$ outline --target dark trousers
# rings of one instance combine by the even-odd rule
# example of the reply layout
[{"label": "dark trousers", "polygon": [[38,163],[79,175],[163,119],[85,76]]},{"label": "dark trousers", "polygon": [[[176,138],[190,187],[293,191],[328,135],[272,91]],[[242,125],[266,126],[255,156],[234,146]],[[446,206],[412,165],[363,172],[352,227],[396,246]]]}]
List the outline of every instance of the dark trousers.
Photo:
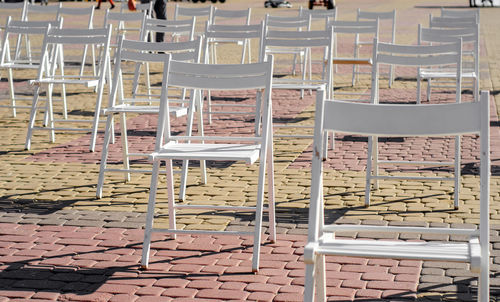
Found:
[{"label": "dark trousers", "polygon": [[[153,10],[154,12],[154,17],[157,19],[161,19],[166,20],[166,1],[168,0],[154,0]],[[156,33],[156,37],[155,38],[156,42],[163,42],[164,40],[164,33]],[[141,0],[141,3],[148,3],[151,1],[149,0]]]}]

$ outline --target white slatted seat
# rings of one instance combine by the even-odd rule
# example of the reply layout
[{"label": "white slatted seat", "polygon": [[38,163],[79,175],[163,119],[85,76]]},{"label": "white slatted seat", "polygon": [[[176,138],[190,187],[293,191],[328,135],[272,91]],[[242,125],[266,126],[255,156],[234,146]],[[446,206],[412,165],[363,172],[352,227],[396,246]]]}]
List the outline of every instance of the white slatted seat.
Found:
[{"label": "white slatted seat", "polygon": [[[462,88],[467,87],[472,90],[475,100],[478,100],[479,96],[480,83],[479,78],[480,74],[479,67],[480,66],[479,59],[479,24],[476,26],[461,28],[423,28],[419,24],[418,41],[419,45],[429,44],[433,45],[437,45],[450,42],[459,38],[462,39],[463,44],[462,77],[468,83],[462,83]],[[455,70],[445,67],[440,68],[426,69],[420,69],[420,78],[424,79],[428,81],[427,92],[427,101],[431,100],[431,87],[442,88],[448,88],[453,87],[456,81],[456,77]]]},{"label": "white slatted seat", "polygon": [[[329,26],[333,26],[334,36],[334,57],[332,63],[336,71],[335,65],[364,65],[371,66],[373,62],[372,59],[371,54],[367,56],[358,56],[355,54],[346,56],[345,54],[338,54],[337,46],[336,45],[340,43],[345,43],[345,39],[356,39],[356,37],[360,38],[364,40],[376,38],[378,37],[378,20],[373,21],[335,21],[329,22]],[[354,95],[358,100],[364,101],[368,101],[369,97],[368,98],[369,93],[347,92],[337,92],[338,97],[340,95],[351,99]],[[352,83],[353,87],[355,83],[355,76],[353,73]],[[337,95],[334,99],[338,99]]]},{"label": "white slatted seat", "polygon": [[[91,29],[67,29],[49,28],[46,32],[42,48],[42,59],[36,79],[30,82],[34,86],[34,90],[25,148],[29,151],[34,130],[45,130],[50,132],[50,141],[55,142],[55,131],[71,131],[92,133],[89,145],[90,151],[94,151],[98,127],[103,92],[109,72],[109,47],[111,35],[111,25],[105,28]],[[52,94],[54,84],[77,85],[92,88],[96,91],[96,101],[92,118],[82,118],[77,116],[73,119],[58,119],[54,112]],[[64,48],[81,47],[85,45],[100,47],[99,68],[97,74],[80,75],[79,73],[69,73],[64,68]],[[44,107],[46,115],[45,126],[36,126],[36,114],[41,109],[40,94],[43,87],[47,87],[47,102]],[[61,127],[62,123],[70,125],[67,127]],[[50,48],[56,50],[51,52]]]},{"label": "white slatted seat", "polygon": [[[162,98],[155,150],[149,157],[153,162],[153,168],[142,258],[142,267],[148,266],[152,232],[162,232],[174,234],[220,234],[249,235],[254,237],[253,250],[252,271],[257,271],[259,267],[260,246],[262,237],[262,215],[264,210],[268,211],[270,240],[275,240],[273,151],[271,105],[272,57],[267,62],[248,64],[197,64],[173,61],[168,62],[164,72]],[[188,121],[193,119],[195,105],[201,107],[201,90],[222,90],[227,91],[250,90],[256,92],[256,102],[262,103],[263,125],[255,135],[242,135],[239,128],[225,128],[223,134],[207,135],[201,128],[198,136],[191,136],[188,130],[188,136],[172,136],[170,128],[169,102],[164,100],[168,99],[167,85],[193,89]],[[255,206],[249,206],[229,204],[222,205],[217,201],[193,201],[177,204],[174,199],[174,188],[172,166],[172,161],[177,159],[187,160],[206,159],[221,161],[236,160],[252,164],[259,160],[259,169],[253,173],[258,179],[256,201]],[[254,232],[190,230],[176,228],[176,211],[181,209],[207,209],[229,211],[248,211],[255,212],[255,225]],[[167,229],[154,228],[153,224],[158,183],[159,168],[162,161],[166,162],[168,198],[169,225]],[[264,209],[264,196],[267,172],[268,207]]]},{"label": "white slatted seat", "polygon": [[[365,11],[358,8],[357,13],[357,20],[360,21],[365,20],[379,21],[379,35],[377,38],[381,41],[392,43],[396,43],[395,39],[396,37],[396,10],[389,11],[385,12],[381,12]],[[360,40],[359,34],[355,38],[354,52],[354,56],[357,57],[359,56],[359,52],[362,47],[372,46],[373,39],[364,40]],[[355,75],[353,85],[356,80],[359,74],[367,74],[371,73],[371,70],[367,72],[360,71],[359,65],[353,65],[353,72]],[[385,75],[389,80],[389,87],[392,87],[393,82],[394,78],[394,69],[390,68]]]},{"label": "white slatted seat", "polygon": [[28,109],[32,107],[25,103],[25,101],[31,101],[32,97],[23,96],[15,91],[14,80],[18,77],[15,77],[15,71],[19,70],[25,72],[30,70],[36,72],[39,68],[41,59],[40,56],[34,56],[28,57],[20,55],[18,46],[21,38],[26,38],[30,37],[35,40],[42,40],[48,26],[59,27],[62,25],[62,20],[56,21],[27,21],[13,20],[8,16],[3,35],[2,48],[0,55],[0,71],[6,70],[9,86],[9,103],[0,105],[2,107],[12,109],[12,116],[16,117],[17,113],[17,109]]},{"label": "white slatted seat", "polygon": [[[165,53],[169,53],[174,58],[180,61],[199,62],[201,50],[201,38],[192,41],[163,43],[127,40],[119,41],[112,84],[113,88],[109,98],[108,106],[103,110],[103,114],[107,116],[107,121],[98,181],[96,194],[98,198],[102,197],[105,173],[110,172],[123,172],[125,182],[130,180],[130,173],[151,173],[151,169],[137,168],[132,168],[130,162],[132,158],[146,158],[150,153],[129,151],[126,121],[127,114],[153,114],[158,115],[159,109],[160,93],[150,94],[151,90],[149,86],[138,92],[138,88],[134,79],[132,85],[125,85],[122,68],[127,62],[141,65],[145,63],[154,64],[163,64]],[[108,167],[109,145],[112,140],[112,134],[114,122],[114,117],[120,113],[120,120],[123,168]],[[188,108],[176,97],[172,96],[169,100],[170,104],[169,109],[172,116],[179,117],[187,114]],[[184,194],[184,188],[181,193]]]},{"label": "white slatted seat", "polygon": [[[6,2],[2,1],[1,3],[0,1],[0,11],[4,12],[8,12],[8,15],[14,20],[24,20],[24,15],[26,11],[26,6],[28,2],[29,1],[13,2]],[[0,23],[0,35],[3,29],[5,29],[5,25],[4,23]],[[1,41],[0,40],[0,50],[2,46]],[[14,47],[17,45],[11,45],[11,47],[14,46]]]},{"label": "white slatted seat", "polygon": [[[379,78],[378,73],[381,65],[389,65],[413,67],[417,68],[417,90],[416,103],[420,105],[420,85],[419,70],[423,68],[446,66],[449,68],[454,68],[455,75],[458,79],[452,92],[456,94],[453,100],[457,103],[461,103],[461,43],[460,39],[455,39],[455,42],[441,45],[401,45],[379,42],[374,38],[374,51],[373,55],[374,61],[372,80],[372,94],[371,98],[373,103],[379,103]],[[365,206],[370,205],[370,187],[373,180],[374,182],[374,187],[378,189],[378,179],[401,179],[450,181],[454,181],[454,207],[458,209],[459,203],[459,198],[461,170],[460,160],[461,148],[460,136],[455,138],[455,147],[454,160],[449,162],[439,161],[410,161],[388,160],[379,160],[378,155],[378,141],[377,137],[369,138],[368,151],[372,156],[368,157],[366,179]],[[453,177],[448,177],[408,176],[402,177],[394,175],[380,175],[378,171],[379,165],[388,165],[386,164],[401,165],[442,166],[449,166],[454,168]]]},{"label": "white slatted seat", "polygon": [[478,24],[477,18],[474,16],[458,18],[454,17],[440,17],[429,15],[429,27],[446,28],[461,28],[477,26],[475,25]]},{"label": "white slatted seat", "polygon": [[[480,134],[480,169],[479,224],[477,228],[442,228],[406,227],[324,224],[323,159],[320,152],[313,152],[311,194],[308,229],[308,242],[304,251],[304,261],[306,265],[304,301],[326,301],[326,285],[325,256],[347,256],[369,258],[410,259],[461,262],[470,263],[470,270],[479,274],[478,301],[489,302],[489,250],[490,246],[489,239],[489,194],[490,163],[489,136],[489,93],[483,90],[480,102],[430,105],[414,105],[372,104],[326,100],[318,92],[315,126],[315,137],[313,150],[321,150],[323,143],[323,132],[328,130],[370,136],[420,136]],[[457,235],[464,236],[466,240],[458,243],[431,241],[427,242],[397,241],[362,239],[347,240],[336,238],[336,232],[348,232],[437,234],[448,236]]]}]

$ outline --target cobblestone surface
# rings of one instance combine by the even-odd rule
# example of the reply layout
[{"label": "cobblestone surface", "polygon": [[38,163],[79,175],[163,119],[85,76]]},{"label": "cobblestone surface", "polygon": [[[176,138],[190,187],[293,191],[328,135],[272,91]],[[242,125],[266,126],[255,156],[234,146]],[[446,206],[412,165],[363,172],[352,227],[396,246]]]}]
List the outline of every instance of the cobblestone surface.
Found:
[{"label": "cobblestone surface", "polygon": [[[138,270],[150,179],[149,175],[133,174],[131,181],[125,183],[121,174],[107,173],[105,181],[104,198],[94,199],[99,166],[102,132],[95,153],[88,152],[89,135],[58,133],[55,144],[48,143],[48,133],[35,133],[31,152],[23,150],[28,113],[20,111],[15,119],[6,108],[0,108],[0,224],[0,301],[56,300],[69,301],[153,301],[230,300],[289,301],[302,300],[304,268],[301,256],[307,233],[307,215],[310,180],[310,139],[275,139],[275,160],[278,236],[277,244],[266,243],[262,249],[262,270],[256,275],[250,273],[251,240],[237,237],[180,236],[176,242],[160,235],[154,238],[152,264],[149,271]],[[462,143],[463,151],[461,207],[453,210],[453,186],[447,182],[385,181],[373,192],[372,206],[363,207],[366,140],[360,137],[336,135],[336,146],[325,163],[325,217],[328,223],[446,227],[476,226],[478,221],[478,169],[473,163],[477,158],[477,139],[467,136]],[[330,300],[349,301],[473,301],[478,279],[467,271],[467,265],[454,263],[357,259],[345,257],[328,257],[328,293]],[[491,183],[492,255],[491,280],[493,301],[500,296],[500,152],[499,114],[500,106],[499,40],[495,34],[500,25],[496,9],[481,9],[481,88],[491,90],[491,112],[492,178]],[[201,186],[196,166],[189,174],[188,200],[210,199],[241,205],[251,205],[255,195],[255,168],[236,163],[210,164],[208,185]],[[362,0],[358,1],[337,1],[340,19],[354,19],[356,8],[383,11],[397,9],[397,43],[415,43],[417,23],[427,23],[429,13],[439,14],[439,7],[461,7],[468,4],[449,0],[415,2]],[[423,140],[405,139],[382,140],[382,155],[391,158],[444,158],[453,152],[452,140],[445,138]],[[274,121],[297,125],[312,125],[314,116],[314,93],[299,99],[299,91],[273,91]],[[177,228],[250,229],[253,225],[253,215],[180,212]],[[156,118],[139,116],[127,119],[132,150],[151,151],[156,125]],[[414,102],[415,82],[410,80],[413,70],[396,68],[397,78],[393,89],[382,88],[380,95],[385,102]],[[252,20],[258,20],[267,13],[296,11],[283,9],[266,10],[260,1],[229,0],[219,6],[229,9],[252,7]],[[84,89],[70,90],[69,106],[81,106],[78,110],[70,111],[70,115],[82,115],[93,108],[94,94]],[[350,87],[350,67],[339,67],[335,77],[337,91],[367,91],[370,81],[364,77],[354,89]],[[410,240],[463,240],[458,237],[415,236],[394,234],[349,234],[345,237]],[[231,129],[244,132],[252,119],[232,120],[218,118],[205,130],[215,132]],[[167,224],[166,190],[162,184],[158,197],[157,225]],[[16,90],[27,95],[32,93],[27,83],[35,74],[16,72]],[[417,169],[412,170],[386,169],[389,173],[449,174],[447,169]],[[452,102],[453,95],[445,91],[435,91],[432,102]],[[111,163],[118,166],[121,162],[119,143],[111,147]],[[249,104],[254,100],[242,91],[232,101]],[[9,95],[4,74],[0,81],[0,100]],[[235,57],[234,49],[221,48],[220,56],[230,59]],[[339,40],[339,52],[352,52],[347,43]],[[64,6],[89,6],[87,2],[63,2]],[[285,134],[295,130],[275,128],[275,134]],[[99,25],[105,13],[96,10],[96,21]],[[148,167],[147,161],[135,160],[134,165]],[[226,95],[214,93],[216,99],[227,101]],[[173,13],[174,2],[168,2],[168,15]],[[306,1],[292,0],[293,6],[305,5]],[[179,118],[174,126],[180,129],[184,120]],[[470,101],[471,93],[466,91],[463,101]],[[227,193],[224,188],[230,181],[232,185]],[[74,25],[84,22],[75,17]]]}]

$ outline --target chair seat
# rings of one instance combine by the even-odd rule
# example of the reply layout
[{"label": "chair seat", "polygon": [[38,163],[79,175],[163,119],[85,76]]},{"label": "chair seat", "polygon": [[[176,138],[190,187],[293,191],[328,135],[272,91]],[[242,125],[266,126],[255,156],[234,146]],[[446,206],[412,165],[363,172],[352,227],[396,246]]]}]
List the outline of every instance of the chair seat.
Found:
[{"label": "chair seat", "polygon": [[[159,106],[150,106],[146,105],[140,106],[128,104],[121,104],[113,107],[108,107],[110,108],[103,109],[103,114],[124,113],[132,113],[153,114],[159,114]],[[182,116],[187,115],[187,107],[170,106],[169,111],[173,116],[178,117]]]},{"label": "chair seat", "polygon": [[152,153],[149,157],[151,161],[166,159],[191,160],[208,160],[231,161],[244,161],[249,164],[254,163],[259,158],[260,148],[260,144],[220,144],[212,143],[208,144],[194,143],[178,143],[172,142],[163,146],[163,148],[158,152]]},{"label": "chair seat", "polygon": [[97,79],[79,79],[73,78],[75,79],[59,78],[61,79],[55,78],[43,78],[45,79],[37,80],[31,80],[28,82],[32,85],[49,84],[69,84],[84,85],[87,87],[95,87],[99,84],[99,80]]},{"label": "chair seat", "polygon": [[397,259],[414,259],[442,261],[470,262],[471,266],[476,263],[479,265],[479,257],[480,253],[474,253],[480,250],[479,240],[472,239],[470,242],[459,243],[441,242],[419,242],[397,241],[363,240],[345,240],[331,239],[321,242],[314,250],[316,253],[328,255],[339,255],[359,257],[375,257]]},{"label": "chair seat", "polygon": [[[421,69],[420,72],[420,76],[424,78],[455,78],[456,76],[456,71],[448,70],[439,70],[425,69]],[[473,71],[463,71],[462,74],[462,78],[476,78],[476,73]]]}]

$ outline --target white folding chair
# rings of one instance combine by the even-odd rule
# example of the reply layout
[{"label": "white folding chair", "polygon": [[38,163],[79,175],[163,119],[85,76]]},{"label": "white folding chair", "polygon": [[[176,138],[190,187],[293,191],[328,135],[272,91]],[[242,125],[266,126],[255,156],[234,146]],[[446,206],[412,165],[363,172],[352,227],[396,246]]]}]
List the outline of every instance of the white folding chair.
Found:
[{"label": "white folding chair", "polygon": [[[263,210],[268,211],[270,240],[275,241],[274,189],[271,105],[272,57],[267,62],[248,64],[199,64],[171,61],[166,62],[163,81],[159,123],[158,124],[155,151],[150,155],[153,165],[142,258],[142,267],[148,266],[152,232],[162,232],[174,234],[219,234],[250,235],[254,237],[252,267],[252,271],[258,271],[259,263]],[[173,136],[170,129],[169,103],[167,85],[194,89],[188,113],[188,126],[193,119],[195,106],[201,107],[201,90],[221,90],[225,91],[256,90],[256,102],[261,102],[263,117],[262,127],[254,137],[239,127],[224,129],[224,133],[215,136],[204,133],[203,128],[199,129],[200,135]],[[259,160],[258,179],[256,201],[255,206],[235,206],[231,204],[222,205],[219,201],[210,202],[206,201],[175,204],[172,160],[184,160],[242,161],[248,164],[252,164]],[[208,209],[230,211],[255,211],[254,232],[190,230],[176,228],[176,210],[191,209],[197,210]],[[166,162],[168,195],[169,225],[167,229],[153,228],[159,169],[162,161]],[[267,187],[268,207],[264,210],[264,196],[267,172]]]},{"label": "white folding chair", "polygon": [[[214,7],[211,21],[206,23],[205,31],[205,35],[209,32],[216,31],[220,31],[222,25],[228,26],[228,28],[236,28],[230,26],[245,25],[250,25],[251,8],[240,10],[231,10],[221,9]],[[242,47],[241,64],[245,63],[246,54],[248,53],[248,63],[251,63],[251,42],[250,38],[241,38],[234,35],[236,37],[216,37],[212,36],[210,40],[205,40],[205,43],[209,43],[210,47],[208,48],[210,53],[210,59],[212,63],[217,63],[217,58],[216,47],[220,44],[236,44]],[[213,27],[218,26],[220,27]]]},{"label": "white folding chair", "polygon": [[[8,14],[12,19],[17,20],[24,20],[24,15],[26,11],[26,6],[28,2],[29,1],[13,2],[2,2],[4,1],[0,2],[0,11],[4,12],[8,11]],[[0,25],[0,34],[5,28],[5,26],[2,22]],[[0,44],[0,49],[2,45],[3,44]],[[17,45],[13,45],[14,47]]]},{"label": "white folding chair", "polygon": [[[264,26],[263,23],[252,25],[219,25],[211,24],[207,22],[205,34],[204,53],[205,63],[210,63],[217,64],[214,42],[226,40],[237,41],[243,41],[243,53],[241,59],[241,63],[242,65],[245,57],[245,42],[247,40],[249,44],[251,39],[257,40],[259,48],[262,39]],[[243,104],[227,104],[227,102],[220,102],[214,103],[209,92],[208,91],[207,100],[207,108],[208,122],[212,124],[212,114],[247,114],[247,112],[221,110],[224,108],[233,107],[246,107],[249,105]],[[248,57],[251,61],[250,51]],[[215,110],[215,108],[219,108],[220,110]],[[223,62],[226,63],[233,63],[231,62]]]},{"label": "white folding chair", "polygon": [[[92,5],[88,7],[60,7],[57,13],[57,18],[66,18],[66,20],[70,20],[74,17],[80,18],[83,16],[87,16],[88,20],[87,24],[87,28],[91,29],[93,28],[94,6]],[[80,62],[80,75],[83,76],[86,63],[86,59],[88,50],[88,46],[86,44],[83,48],[82,58]],[[92,70],[94,75],[96,74],[95,57],[95,48],[91,48],[91,62]],[[72,28],[71,22],[67,22],[62,26],[65,28]]]},{"label": "white folding chair", "polygon": [[209,21],[213,19],[213,14],[214,6],[212,5],[207,6],[203,7],[186,7],[176,3],[174,13],[174,20],[190,19],[194,17],[196,18],[197,24],[194,32],[198,35],[202,34],[204,30],[203,27],[206,21]]},{"label": "white folding chair", "polygon": [[[266,14],[264,25],[264,37],[266,36],[266,32],[270,30],[281,30],[298,31],[311,30],[311,16],[275,16]],[[296,76],[296,70],[297,58],[298,56],[301,71],[304,77],[306,72],[307,57],[306,48],[290,49],[283,50],[279,48],[266,47],[264,56],[271,55],[293,55],[292,68],[292,75]],[[283,64],[288,67],[288,63]],[[278,63],[280,60],[276,60]]]},{"label": "white folding chair", "polygon": [[[373,43],[374,47],[373,54],[374,62],[372,78],[372,103],[379,103],[379,98],[378,94],[379,88],[378,73],[381,65],[391,65],[417,67],[417,96],[416,103],[420,105],[420,80],[419,76],[423,68],[446,66],[451,69],[453,66],[455,75],[458,79],[454,88],[455,95],[454,100],[457,104],[461,102],[461,74],[462,66],[461,62],[462,56],[460,39],[456,39],[454,43],[438,45],[427,45],[423,46],[415,45],[401,45],[379,42],[375,39]],[[449,162],[437,161],[421,161],[379,160],[378,149],[378,137],[370,137],[368,147],[370,156],[368,158],[367,164],[365,202],[365,206],[370,205],[370,190],[372,181],[374,180],[374,187],[378,189],[378,179],[400,179],[450,181],[454,181],[454,204],[455,210],[459,205],[460,180],[461,176],[461,141],[459,135],[455,139],[455,149],[454,160]],[[387,164],[398,165],[439,166],[449,166],[454,168],[453,177],[402,176],[390,175],[380,175],[378,171],[379,165],[389,165]]]},{"label": "white folding chair", "polygon": [[[378,19],[379,25],[379,34],[377,38],[381,41],[392,43],[396,43],[395,39],[396,37],[396,9],[386,12],[381,12],[363,11],[358,8],[357,13],[357,21],[368,20],[377,21]],[[364,40],[360,40],[359,34],[355,36],[354,52],[354,56],[358,58],[360,49],[365,46],[372,46],[373,39]],[[353,72],[355,75],[353,86],[359,74],[367,74],[371,73],[371,70],[367,72],[360,71],[360,65],[353,65]],[[394,69],[392,66],[385,74],[389,80],[389,87],[392,87],[393,82],[394,78]]]},{"label": "white folding chair", "polygon": [[[463,43],[462,78],[468,82],[462,84],[462,88],[466,87],[470,87],[473,93],[475,100],[478,100],[479,96],[480,83],[479,78],[480,74],[479,67],[479,23],[477,26],[462,28],[423,28],[419,24],[418,31],[418,45],[428,44],[435,45],[444,43],[448,43],[461,37]],[[420,78],[427,80],[428,84],[427,89],[427,100],[430,101],[431,97],[431,87],[442,88],[448,88],[453,87],[456,80],[455,70],[445,67],[440,68],[426,69],[420,71]]]},{"label": "white folding chair", "polygon": [[[304,250],[304,261],[306,265],[304,301],[326,301],[326,269],[325,256],[345,256],[369,258],[408,259],[460,262],[469,263],[471,272],[479,272],[478,301],[489,302],[489,250],[490,246],[489,205],[490,152],[489,147],[489,93],[483,90],[480,102],[424,105],[372,104],[324,100],[322,94],[318,93],[316,105],[315,134],[312,164],[311,198],[309,211],[308,242]],[[323,149],[324,139],[323,132],[328,130],[370,136],[422,136],[480,134],[480,197],[479,225],[476,229],[466,228],[440,228],[355,225],[325,225],[324,218],[323,167],[322,153],[317,151]],[[419,241],[356,239],[343,239],[335,236],[345,231],[355,233],[399,233],[434,234],[438,236],[463,236],[464,240],[460,242]]]},{"label": "white folding chair", "polygon": [[[336,65],[355,65],[372,66],[372,53],[360,54],[354,51],[353,55],[344,53],[340,54],[338,52],[338,45],[345,45],[354,38],[354,42],[357,38],[365,40],[377,38],[379,33],[378,24],[378,20],[372,21],[332,21],[327,25],[333,27],[334,35],[334,58],[331,60],[336,72]],[[343,97],[352,99],[354,97],[361,101],[368,101],[370,93],[361,92],[342,92],[338,91],[336,95],[342,95]],[[352,83],[353,87],[355,84],[355,75],[353,72]],[[335,99],[339,99],[337,96]]]},{"label": "white folding chair", "polygon": [[26,72],[29,70],[36,72],[40,66],[41,58],[38,56],[25,57],[20,55],[17,47],[12,47],[12,44],[18,45],[21,37],[28,39],[29,36],[34,40],[42,40],[49,26],[58,27],[62,27],[62,20],[54,21],[23,21],[13,20],[8,16],[3,34],[2,43],[2,48],[0,56],[0,70],[6,70],[9,86],[9,105],[0,105],[0,107],[7,108],[12,108],[12,116],[16,118],[17,109],[28,109],[32,107],[25,104],[21,104],[17,101],[27,101],[32,100],[32,97],[27,97],[20,94],[16,94],[15,89],[14,80],[19,78],[14,76],[14,71],[19,70]]},{"label": "white folding chair", "polygon": [[[111,25],[104,28],[92,29],[67,29],[49,28],[46,32],[42,48],[42,58],[36,79],[30,81],[34,88],[34,94],[32,104],[25,147],[28,151],[31,146],[33,131],[38,130],[45,130],[50,131],[50,138],[51,142],[55,142],[55,131],[68,131],[87,132],[91,133],[91,137],[89,147],[90,151],[94,151],[95,146],[104,87],[106,83],[106,78],[109,78],[109,48],[111,36]],[[85,118],[65,119],[56,119],[53,107],[52,92],[54,84],[75,85],[91,88],[97,87],[96,100],[93,114],[91,119]],[[99,69],[96,75],[91,74],[85,75],[66,73],[63,49],[68,48],[82,47],[84,45],[93,45],[100,48],[100,54],[98,58],[99,65]],[[47,117],[45,123],[46,127],[35,126],[37,112],[41,109],[40,104],[40,95],[42,86],[47,87],[47,102],[45,108]],[[59,124],[65,123],[70,124],[69,127],[56,127],[56,123]],[[89,123],[91,127],[83,127]],[[59,68],[61,74],[56,74]],[[54,51],[49,51],[52,47]]]},{"label": "white folding chair", "polygon": [[[163,64],[165,53],[169,53],[176,60],[199,63],[201,48],[201,37],[196,40],[164,43],[126,40],[119,41],[115,63],[112,88],[107,108],[103,110],[103,114],[107,116],[103,148],[97,187],[97,197],[101,199],[105,172],[120,172],[124,174],[124,181],[130,181],[130,173],[151,173],[151,169],[133,169],[130,165],[131,158],[143,158],[149,156],[146,152],[129,151],[129,146],[127,135],[126,118],[127,114],[153,114],[158,115],[160,93],[153,94],[149,85],[140,92],[135,82],[131,85],[124,85],[123,67],[128,61],[140,66],[145,63],[155,64]],[[113,133],[114,117],[120,114],[120,122],[123,163],[123,168],[119,169],[112,167],[108,168],[109,146]],[[183,94],[181,99],[171,96],[168,101],[173,105],[169,106],[170,112],[173,116],[178,117],[187,114],[187,108],[184,104]],[[131,87],[132,89],[125,90],[125,87]],[[150,82],[148,73],[148,84]],[[184,195],[184,186],[182,192]]]},{"label": "white folding chair", "polygon": [[[113,25],[113,31],[111,41],[111,46],[113,50],[116,50],[117,44],[119,39],[121,35],[124,35],[126,39],[130,39],[139,40],[143,37],[142,31],[142,24],[145,19],[146,11],[140,12],[113,12],[107,9],[105,14],[104,21],[104,26]],[[115,53],[112,53],[113,58]]]}]

